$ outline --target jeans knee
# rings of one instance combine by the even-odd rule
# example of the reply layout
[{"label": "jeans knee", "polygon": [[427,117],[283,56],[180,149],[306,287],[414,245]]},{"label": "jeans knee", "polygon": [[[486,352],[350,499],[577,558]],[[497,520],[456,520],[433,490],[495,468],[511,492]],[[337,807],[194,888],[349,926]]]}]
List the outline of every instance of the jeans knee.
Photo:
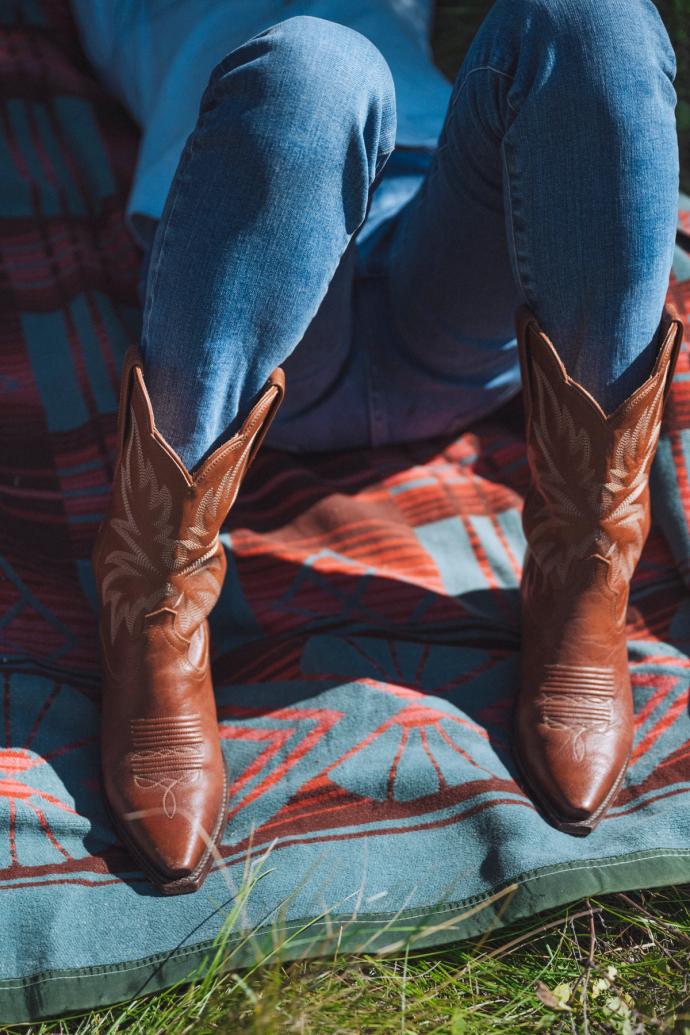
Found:
[{"label": "jeans knee", "polygon": [[[300,15],[283,20],[253,37],[226,57],[212,72],[207,93],[214,101],[224,92],[228,74],[243,68],[247,73],[247,88],[254,103],[264,101],[274,105],[277,112],[290,113],[289,123],[320,121],[322,130],[331,125],[334,131],[348,124],[348,117],[353,117],[363,126],[374,123],[381,138],[379,145],[382,150],[391,150],[395,142],[395,92],[390,68],[378,48],[359,32],[335,22],[314,16]],[[227,93],[237,89],[236,84],[227,82]]]},{"label": "jeans knee", "polygon": [[515,36],[525,38],[532,35],[546,47],[563,49],[582,47],[592,56],[605,52],[610,60],[628,61],[632,58],[643,61],[650,56],[662,63],[666,72],[672,77],[675,73],[675,56],[672,44],[660,14],[653,0],[495,0],[491,13]]},{"label": "jeans knee", "polygon": [[517,59],[510,71],[516,73],[508,99],[518,109],[527,89],[549,83],[562,88],[563,96],[596,97],[601,105],[617,117],[621,114],[634,118],[639,97],[654,104],[675,106],[674,80],[676,72],[676,57],[667,31],[653,0],[495,0],[491,15],[498,19],[503,48],[508,45]]},{"label": "jeans knee", "polygon": [[276,61],[282,69],[298,79],[306,79],[304,86],[314,82],[321,86],[328,82],[340,89],[366,88],[375,89],[387,86],[391,76],[388,65],[377,47],[361,33],[349,27],[327,19],[309,15],[296,15],[274,25],[255,38],[269,40]]}]

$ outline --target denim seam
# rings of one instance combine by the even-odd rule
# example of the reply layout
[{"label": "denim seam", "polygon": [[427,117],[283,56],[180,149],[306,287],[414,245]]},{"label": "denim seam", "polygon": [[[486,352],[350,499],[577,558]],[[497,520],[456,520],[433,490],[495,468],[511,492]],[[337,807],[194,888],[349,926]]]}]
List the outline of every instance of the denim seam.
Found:
[{"label": "denim seam", "polygon": [[[379,150],[376,159],[374,176],[370,182],[369,187],[370,192],[377,177],[384,167],[390,157],[396,149],[395,145],[391,148],[384,151]],[[366,216],[362,224],[362,226],[366,220]]]},{"label": "denim seam", "polygon": [[[457,89],[453,91],[448,117],[453,113],[458,99],[470,76],[479,71],[491,71],[498,75],[508,79],[512,82],[514,82],[515,77],[491,65],[481,65],[471,69],[466,74],[460,83]],[[506,92],[505,98],[508,106],[515,116],[519,113],[511,102]]]},{"label": "denim seam", "polygon": [[506,218],[510,228],[510,233],[515,261],[515,273],[524,299],[534,308],[532,299],[525,287],[521,267],[521,258],[518,250],[514,216],[514,206],[511,174],[509,170],[504,137],[501,146],[502,163],[506,187],[505,196],[507,203]]}]

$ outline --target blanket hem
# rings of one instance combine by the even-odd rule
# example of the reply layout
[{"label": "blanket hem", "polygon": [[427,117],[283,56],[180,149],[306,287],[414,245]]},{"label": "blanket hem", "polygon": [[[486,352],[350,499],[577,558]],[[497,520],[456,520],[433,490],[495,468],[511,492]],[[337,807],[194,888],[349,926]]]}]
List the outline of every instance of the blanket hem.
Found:
[{"label": "blanket hem", "polygon": [[[287,960],[328,955],[338,947],[339,953],[382,952],[438,946],[486,933],[533,914],[567,905],[576,906],[578,901],[591,895],[690,882],[690,850],[661,849],[567,863],[554,867],[542,867],[525,872],[495,890],[421,913],[418,908],[391,913],[359,914],[297,920],[275,927],[265,927],[251,934],[239,931],[228,937],[225,946],[233,968],[240,969],[271,955]],[[47,971],[22,979],[0,980],[0,1022],[14,1024],[110,1006],[200,978],[218,944],[216,939],[127,962],[59,971]],[[564,871],[576,876],[572,880],[562,881]],[[421,917],[423,922],[410,927],[410,920]]]}]

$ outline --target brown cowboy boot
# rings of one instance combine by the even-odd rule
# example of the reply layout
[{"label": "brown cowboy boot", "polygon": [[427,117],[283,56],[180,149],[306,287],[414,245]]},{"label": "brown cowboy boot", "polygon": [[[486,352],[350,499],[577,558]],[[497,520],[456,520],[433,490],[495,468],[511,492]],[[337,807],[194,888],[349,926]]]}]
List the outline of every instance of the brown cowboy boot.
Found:
[{"label": "brown cowboy boot", "polygon": [[650,377],[608,416],[587,390],[569,376],[557,352],[530,309],[523,305],[515,312],[526,421],[526,440],[531,479],[521,518],[527,544],[520,588],[522,616],[521,684],[516,704],[514,750],[519,769],[545,814],[558,829],[573,834],[587,834],[596,826],[618,793],[629,762],[634,730],[626,635],[626,615],[630,581],[650,529],[648,475],[657,446],[664,404],[670,387],[684,328],[674,312],[664,309],[659,350]]},{"label": "brown cowboy boot", "polygon": [[222,445],[191,475],[157,429],[144,380],[142,357],[132,348],[125,359],[119,410],[119,446],[110,508],[100,527],[92,557],[102,605],[100,621],[102,664],[102,771],[106,800],[118,834],[151,880],[167,895],[195,891],[205,880],[224,830],[227,811],[227,779],[219,735],[209,659],[208,615],[219,597],[227,566],[218,533],[281,401],[284,388],[282,369],[275,370],[239,432]]}]

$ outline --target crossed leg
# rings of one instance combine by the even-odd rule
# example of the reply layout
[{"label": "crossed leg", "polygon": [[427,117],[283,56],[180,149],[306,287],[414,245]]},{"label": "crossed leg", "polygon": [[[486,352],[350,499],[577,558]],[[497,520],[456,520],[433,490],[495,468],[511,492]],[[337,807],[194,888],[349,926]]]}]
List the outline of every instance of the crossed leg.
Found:
[{"label": "crossed leg", "polygon": [[402,351],[442,376],[461,376],[477,394],[493,379],[499,390],[519,382],[514,317],[518,303],[529,304],[569,370],[609,412],[649,375],[657,350],[659,325],[672,262],[678,199],[678,152],[675,123],[675,55],[660,16],[649,0],[497,0],[479,29],[458,73],[437,154],[421,190],[399,215],[388,257],[390,292]]}]

